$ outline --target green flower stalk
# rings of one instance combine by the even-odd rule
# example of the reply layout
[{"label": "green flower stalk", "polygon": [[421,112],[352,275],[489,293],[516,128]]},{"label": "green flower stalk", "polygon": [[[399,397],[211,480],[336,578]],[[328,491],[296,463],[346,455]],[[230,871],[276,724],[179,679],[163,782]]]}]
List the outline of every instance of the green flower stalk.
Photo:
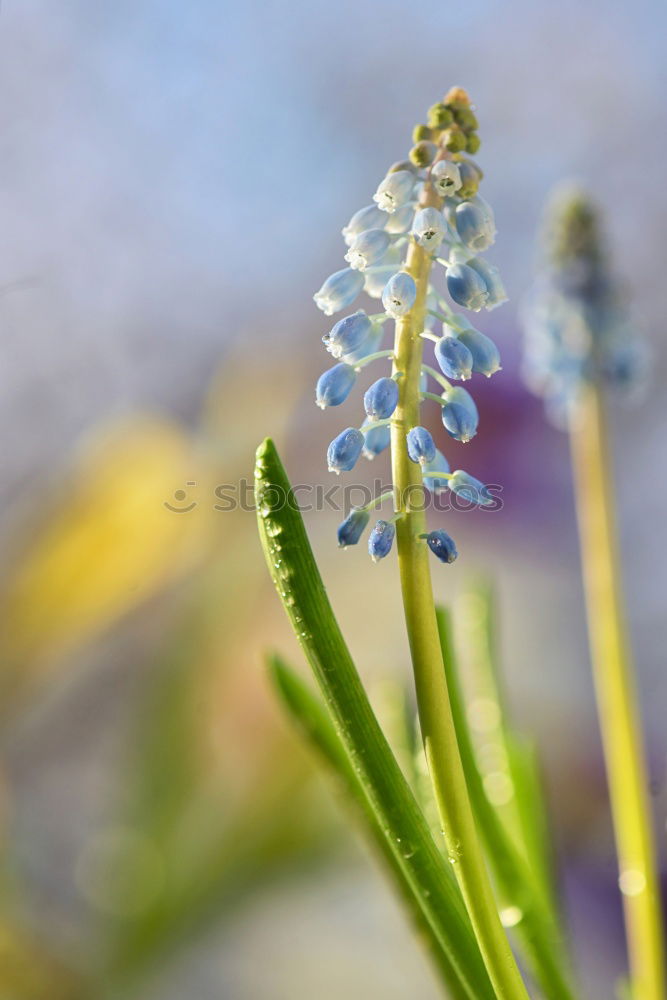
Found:
[{"label": "green flower stalk", "polygon": [[610,271],[600,235],[596,211],[586,196],[576,190],[557,194],[548,213],[545,261],[540,278],[528,303],[526,313],[526,372],[531,386],[545,397],[548,413],[570,433],[575,492],[592,664],[619,862],[619,885],[623,898],[633,1000],[665,1000],[664,926],[660,905],[645,756],[633,668],[624,619],[604,394],[605,386],[633,386],[641,376],[645,354],[639,339],[632,335],[622,295]]},{"label": "green flower stalk", "polygon": [[[476,256],[493,242],[495,231],[492,210],[477,193],[483,172],[461,152],[478,146],[475,118],[466,92],[456,87],[430,112],[427,144],[421,138],[409,161],[392,167],[373,197],[393,236],[384,257],[374,258],[373,268],[383,269],[387,279],[381,294],[385,314],[370,318],[360,311],[340,321],[323,340],[346,362],[347,345],[353,345],[359,363],[359,335],[369,337],[369,353],[378,349],[373,327],[391,317],[395,322],[392,375],[369,389],[366,408],[369,418],[390,419],[395,514],[390,522],[381,519],[370,534],[369,550],[374,560],[387,557],[395,537],[422,736],[448,852],[493,989],[501,1000],[524,1000],[528,996],[500,919],[480,845],[469,797],[452,715],[431,587],[429,551],[448,564],[457,552],[453,542],[431,539],[426,524],[423,478],[430,468],[412,448],[424,398],[440,403],[446,433],[456,441],[466,442],[476,433],[478,416],[471,395],[422,362],[426,339],[449,349],[435,353],[436,360],[451,355],[449,340],[472,328],[465,317],[454,311],[431,277],[434,265],[443,264],[448,298],[468,309],[494,308],[506,298],[496,269]],[[360,289],[359,275],[367,271],[368,252],[379,253],[386,242],[357,229],[370,219],[376,235],[383,222],[371,206],[355,214],[343,233],[351,248],[346,257],[352,267],[329,278],[314,299],[327,316],[351,304]],[[362,453],[368,425],[343,431],[329,446],[328,460],[331,471],[350,471]],[[452,475],[446,462],[437,469],[440,489],[459,485],[481,505],[489,501],[483,484],[459,470]],[[475,369],[473,354],[463,343],[456,351],[467,362],[450,377],[468,378]],[[424,376],[434,376],[441,394],[424,392]],[[346,529],[343,533],[349,544],[358,541],[360,533]],[[441,337],[432,333],[436,319],[444,324]],[[365,290],[377,294],[375,281]],[[388,391],[392,380],[398,391]]]}]

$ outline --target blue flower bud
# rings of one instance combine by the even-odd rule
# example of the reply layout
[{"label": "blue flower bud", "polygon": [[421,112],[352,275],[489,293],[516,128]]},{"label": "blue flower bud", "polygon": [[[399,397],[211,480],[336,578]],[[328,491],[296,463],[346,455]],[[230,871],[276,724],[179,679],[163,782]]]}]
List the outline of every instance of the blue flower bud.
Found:
[{"label": "blue flower bud", "polygon": [[494,502],[493,498],[484,484],[476,478],[461,470],[456,470],[449,481],[449,487],[452,492],[465,499],[480,506],[485,506]]},{"label": "blue flower bud", "polygon": [[458,554],[454,540],[443,530],[434,530],[427,534],[426,541],[431,551],[444,563],[452,563],[457,558]]},{"label": "blue flower bud", "polygon": [[356,380],[356,373],[353,367],[347,364],[339,363],[326,371],[320,376],[316,388],[316,404],[323,409],[329,406],[336,406],[342,404],[347,398]]},{"label": "blue flower bud", "polygon": [[384,328],[381,322],[377,320],[371,320],[371,328],[367,335],[356,349],[345,354],[344,357],[345,362],[353,366],[368,356],[377,352],[381,347],[382,340],[384,336]]},{"label": "blue flower bud", "polygon": [[493,244],[495,237],[495,228],[492,221],[480,206],[471,201],[463,201],[456,207],[455,218],[457,231],[463,242],[468,248],[476,253],[486,250]]},{"label": "blue flower bud", "polygon": [[439,494],[445,491],[449,488],[449,480],[443,476],[450,472],[450,466],[443,454],[436,448],[436,454],[434,459],[426,464],[423,469],[423,483],[426,488],[435,494]]},{"label": "blue flower bud", "polygon": [[488,223],[495,232],[495,218],[493,210],[490,205],[481,195],[478,194],[469,200],[473,204],[483,213]]},{"label": "blue flower bud", "polygon": [[381,263],[363,272],[364,276],[364,290],[371,298],[380,299],[388,280],[401,266],[403,254],[400,248],[394,245],[389,248],[382,259]]},{"label": "blue flower bud", "polygon": [[379,379],[369,387],[364,396],[364,407],[369,418],[374,420],[385,419],[391,417],[398,403],[399,397],[398,385],[394,379],[388,377],[384,377]]},{"label": "blue flower bud", "polygon": [[388,213],[393,213],[411,199],[416,179],[412,172],[405,170],[400,170],[387,175],[379,185],[373,199],[381,210]]},{"label": "blue flower bud", "polygon": [[449,229],[441,212],[431,206],[418,211],[415,216],[412,229],[413,235],[417,243],[430,252],[435,252],[442,242]]},{"label": "blue flower bud", "polygon": [[469,351],[472,357],[472,370],[477,373],[485,375],[489,377],[500,369],[500,353],[495,343],[489,337],[472,327],[458,332],[458,339]]},{"label": "blue flower bud", "polygon": [[382,520],[378,520],[373,528],[369,538],[368,547],[369,553],[375,563],[376,562],[387,556],[391,549],[395,533],[395,528],[393,523]]},{"label": "blue flower bud", "polygon": [[488,310],[491,310],[507,301],[507,296],[498,268],[490,264],[482,258],[474,258],[468,261],[468,266],[472,268],[480,274],[486,285],[488,296],[484,307]]},{"label": "blue flower bud", "polygon": [[485,282],[479,273],[467,264],[457,263],[447,268],[446,277],[448,291],[452,299],[457,303],[474,311],[479,311],[485,304],[488,298],[488,290]]},{"label": "blue flower bud", "polygon": [[327,454],[328,470],[338,474],[342,471],[351,471],[355,465],[361,453],[364,443],[364,435],[357,428],[348,428],[342,432],[330,443]]},{"label": "blue flower bud", "polygon": [[389,425],[375,426],[371,423],[363,426],[363,431],[365,440],[363,453],[366,458],[371,460],[389,447],[391,436]]},{"label": "blue flower bud", "polygon": [[408,455],[411,461],[425,466],[436,458],[436,447],[430,432],[422,426],[415,426],[407,433],[407,445]]},{"label": "blue flower bud", "polygon": [[449,378],[457,380],[466,380],[471,377],[473,362],[473,357],[467,346],[456,337],[448,335],[441,338],[435,344],[434,351],[438,364],[443,373]]},{"label": "blue flower bud", "polygon": [[444,197],[453,195],[461,186],[461,179],[459,167],[453,161],[447,160],[440,160],[433,165],[430,176],[435,188],[439,195]]},{"label": "blue flower bud", "polygon": [[346,268],[335,273],[328,277],[320,289],[313,297],[316,304],[325,315],[330,316],[351,304],[363,288],[364,279],[362,274],[350,268]]},{"label": "blue flower bud", "polygon": [[337,359],[352,354],[361,348],[373,331],[373,323],[362,309],[338,321],[334,326],[322,339],[331,355]]},{"label": "blue flower bud", "polygon": [[353,269],[363,271],[368,267],[380,262],[390,246],[391,238],[383,229],[372,229],[361,233],[355,237],[344,259],[348,262]]},{"label": "blue flower bud", "polygon": [[339,526],[337,530],[338,542],[340,547],[345,547],[357,544],[370,518],[370,514],[367,510],[353,509]]},{"label": "blue flower bud", "polygon": [[386,267],[384,263],[382,265],[363,272],[364,276],[364,291],[370,297],[376,299],[381,299],[385,287],[388,280],[396,270],[396,263],[390,263]]},{"label": "blue flower bud", "polygon": [[384,212],[385,220],[384,228],[387,232],[394,235],[407,233],[410,229],[412,225],[415,213],[415,208],[414,203],[408,203],[389,216]]},{"label": "blue flower bud", "polygon": [[464,443],[470,441],[477,432],[479,417],[477,409],[471,395],[463,388],[455,386],[443,393],[445,403],[442,408],[442,421],[445,428],[452,437]]},{"label": "blue flower bud", "polygon": [[383,228],[387,220],[387,214],[383,212],[375,205],[369,205],[357,211],[343,229],[342,234],[348,247],[353,242],[355,237],[364,231]]},{"label": "blue flower bud", "polygon": [[382,294],[382,302],[386,312],[394,319],[399,318],[407,313],[413,306],[416,296],[416,286],[412,277],[406,272],[400,271],[389,279]]}]

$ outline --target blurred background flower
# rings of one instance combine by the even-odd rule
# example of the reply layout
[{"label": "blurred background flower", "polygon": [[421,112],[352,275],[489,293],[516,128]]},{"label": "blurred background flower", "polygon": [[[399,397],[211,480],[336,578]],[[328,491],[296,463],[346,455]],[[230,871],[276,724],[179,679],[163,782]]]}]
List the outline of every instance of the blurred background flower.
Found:
[{"label": "blurred background flower", "polygon": [[[3,918],[0,941],[16,996],[45,997],[92,995],[273,1000],[277,997],[435,996],[436,987],[390,896],[354,838],[340,836],[343,820],[268,693],[262,657],[267,648],[295,649],[263,568],[252,510],[223,510],[218,487],[251,478],[254,445],[269,431],[281,444],[293,482],[332,484],[320,461],[322,445],[339,430],[340,415],[313,411],[311,387],[321,367],[321,336],[329,328],[310,298],[344,249],[334,235],[374,192],[387,164],[408,152],[412,125],[452,82],[464,84],[477,104],[488,198],[497,209],[498,241],[490,256],[501,265],[511,303],[478,322],[500,344],[504,372],[478,387],[481,434],[465,447],[466,466],[502,488],[503,510],[442,513],[431,525],[455,533],[460,556],[436,585],[441,600],[453,601],[480,568],[497,579],[508,691],[518,722],[540,741],[586,997],[605,1000],[623,967],[614,857],[587,658],[566,445],[519,381],[517,303],[532,279],[536,232],[544,199],[556,180],[576,176],[606,211],[610,244],[651,344],[656,387],[665,373],[661,239],[667,220],[661,173],[666,132],[663,41],[667,11],[654,0],[558,4],[481,0],[450,8],[428,1],[406,15],[396,2],[324,6],[135,0],[100,6],[77,0],[58,10],[43,0],[24,0],[1,11],[0,207],[4,224],[0,251],[2,528],[1,615]],[[654,772],[654,802],[662,849],[665,834],[663,625],[667,564],[657,550],[667,485],[664,394],[656,391],[637,409],[617,409],[614,435],[629,611]],[[387,676],[406,684],[409,674],[391,555],[380,573],[360,554],[336,549],[340,510],[306,515],[332,602],[380,711]],[[388,475],[383,454],[366,468],[367,481]],[[428,429],[443,443],[437,413]]]}]

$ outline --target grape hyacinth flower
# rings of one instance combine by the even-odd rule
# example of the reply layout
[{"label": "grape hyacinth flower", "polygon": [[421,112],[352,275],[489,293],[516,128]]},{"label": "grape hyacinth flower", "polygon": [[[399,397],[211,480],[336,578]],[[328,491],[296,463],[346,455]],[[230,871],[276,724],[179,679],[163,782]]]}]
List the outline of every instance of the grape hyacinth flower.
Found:
[{"label": "grape hyacinth flower", "polygon": [[387,282],[382,295],[382,302],[386,311],[390,317],[397,319],[409,312],[414,304],[416,296],[416,285],[411,275],[404,271],[400,271]]},{"label": "grape hyacinth flower", "polygon": [[446,235],[448,228],[442,212],[431,207],[420,210],[416,213],[412,227],[412,232],[415,239],[419,244],[431,252],[437,250]]},{"label": "grape hyacinth flower", "polygon": [[437,495],[449,490],[450,472],[450,466],[442,452],[436,449],[436,453],[434,459],[424,465],[423,470],[423,485],[431,492]]},{"label": "grape hyacinth flower", "polygon": [[486,282],[476,269],[472,268],[469,263],[455,263],[448,267],[446,273],[447,289],[454,302],[476,312],[481,310],[487,303],[489,292]]},{"label": "grape hyacinth flower", "polygon": [[[404,504],[399,491],[417,483],[434,495],[451,488],[464,498],[475,494],[480,506],[490,502],[482,483],[462,472],[451,473],[449,463],[418,416],[423,401],[432,400],[440,404],[442,424],[451,441],[466,443],[477,433],[479,415],[471,393],[451,382],[468,382],[476,375],[489,377],[500,369],[500,355],[494,342],[451,308],[447,300],[476,312],[498,306],[506,297],[497,268],[478,255],[492,246],[496,233],[493,211],[479,192],[484,173],[469,155],[479,147],[476,120],[465,92],[455,87],[444,102],[430,109],[428,125],[417,126],[409,158],[391,166],[377,188],[372,201],[353,214],[342,232],[347,248],[344,257],[350,267],[329,277],[314,299],[327,316],[351,303],[361,291],[381,300],[385,313],[370,317],[362,308],[340,319],[322,339],[330,353],[339,363],[322,374],[317,384],[316,401],[321,408],[343,405],[350,396],[363,366],[384,359],[393,361],[393,373],[374,380],[362,398],[366,417],[359,428],[348,427],[329,445],[329,468],[336,473],[353,469],[361,454],[371,460],[391,447],[395,479],[401,452],[405,452],[415,472],[414,482],[399,482],[396,527],[400,542]],[[396,340],[393,352],[381,349],[386,318],[396,321]],[[436,368],[421,362],[426,340],[432,340]],[[431,332],[439,319],[445,335],[438,337]],[[428,391],[429,378],[438,383],[439,395]],[[359,525],[363,516],[350,512],[350,525]],[[438,269],[443,281],[436,282],[434,270]]]},{"label": "grape hyacinth flower", "polygon": [[588,385],[597,383],[627,392],[641,384],[646,373],[647,362],[645,345],[632,329],[623,291],[611,272],[602,243],[596,211],[586,195],[576,189],[567,188],[557,191],[548,210],[543,259],[538,279],[524,304],[523,315],[525,335],[523,369],[525,381],[531,390],[544,398],[548,416],[557,426],[565,428],[577,419],[578,404]]},{"label": "grape hyacinth flower", "polygon": [[451,537],[443,530],[436,530],[430,532],[424,536],[428,547],[439,560],[445,563],[450,563],[454,562],[458,555],[455,543]]},{"label": "grape hyacinth flower", "polygon": [[373,199],[381,210],[387,213],[393,213],[410,201],[417,177],[409,170],[400,170],[388,174],[378,187]]},{"label": "grape hyacinth flower", "polygon": [[367,422],[361,427],[364,434],[364,441],[363,454],[367,459],[371,460],[388,448],[390,444],[390,438],[391,434],[389,426],[385,424],[378,425],[372,422]]},{"label": "grape hyacinth flower", "polygon": [[364,405],[366,413],[371,420],[378,420],[390,418],[398,404],[399,390],[396,380],[388,377],[383,377],[371,385],[364,395]]},{"label": "grape hyacinth flower", "polygon": [[391,241],[390,235],[383,229],[374,229],[365,231],[354,237],[349,249],[344,258],[353,269],[364,271],[370,266],[380,262],[389,248]]},{"label": "grape hyacinth flower", "polygon": [[413,428],[408,432],[407,439],[407,449],[410,460],[423,466],[427,465],[436,458],[436,448],[432,437],[429,431],[423,427],[419,426]]},{"label": "grape hyacinth flower", "polygon": [[322,339],[328,351],[335,358],[347,357],[355,354],[364,348],[373,331],[373,324],[364,311],[360,310],[355,313],[337,322],[331,330]]},{"label": "grape hyacinth flower", "polygon": [[452,492],[473,504],[480,506],[485,506],[493,503],[494,499],[486,485],[474,477],[461,470],[456,470],[449,479],[449,487]]},{"label": "grape hyacinth flower", "polygon": [[342,234],[348,247],[352,244],[356,237],[365,231],[379,229],[386,227],[387,215],[376,205],[369,205],[357,211],[343,229]]},{"label": "grape hyacinth flower", "polygon": [[479,418],[478,410],[471,395],[463,387],[453,386],[443,394],[442,420],[445,428],[452,437],[464,443],[468,442],[476,435]]},{"label": "grape hyacinth flower", "polygon": [[313,297],[316,304],[328,317],[350,305],[361,291],[363,287],[363,275],[349,267],[331,275],[324,283],[321,288]]},{"label": "grape hyacinth flower", "polygon": [[339,526],[337,534],[338,538],[339,546],[343,548],[357,544],[367,525],[370,518],[370,514],[366,508],[361,509],[353,509]]},{"label": "grape hyacinth flower", "polygon": [[625,292],[612,271],[603,240],[598,212],[586,193],[571,187],[558,189],[548,207],[538,279],[523,308],[525,333],[524,374],[529,388],[543,398],[548,419],[568,433],[571,456],[591,661],[617,852],[619,889],[623,897],[629,970],[627,995],[664,1000],[667,975],[664,922],[660,901],[660,873],[649,790],[649,769],[642,732],[641,712],[622,596],[621,563],[615,529],[614,480],[607,416],[607,390],[633,391],[643,384],[647,362],[644,344],[631,324]]},{"label": "grape hyacinth flower", "polygon": [[406,233],[411,229],[415,215],[415,206],[409,203],[393,213],[388,215],[384,212],[384,227],[387,233],[394,235],[401,235]]},{"label": "grape hyacinth flower", "polygon": [[[448,381],[492,374],[500,365],[492,344],[467,332],[467,342],[455,336],[471,327],[450,303],[478,312],[498,305],[505,296],[496,269],[477,257],[495,241],[494,213],[478,193],[483,173],[470,157],[480,148],[476,117],[467,93],[457,86],[428,111],[428,122],[416,127],[408,160],[391,165],[372,198],[386,220],[381,221],[371,205],[354,214],[343,231],[349,268],[331,276],[314,298],[328,316],[352,303],[361,290],[374,299],[380,296],[384,313],[373,318],[360,311],[340,320],[324,339],[330,354],[358,371],[367,365],[391,362],[391,372],[373,381],[363,398],[367,418],[360,428],[348,427],[328,447],[328,466],[335,473],[352,470],[362,452],[370,458],[390,446],[393,485],[362,512],[352,509],[339,527],[340,544],[356,544],[366,526],[368,511],[392,497],[393,517],[379,519],[370,532],[367,549],[374,562],[387,558],[395,539],[423,733],[441,730],[446,736],[439,749],[456,745],[430,580],[430,554],[446,566],[457,556],[455,541],[444,530],[427,531],[424,497],[447,490],[482,507],[494,500],[484,484],[460,469],[453,473],[420,416],[423,403],[437,402],[445,429],[454,442],[468,442],[477,431],[478,411],[470,393]],[[464,774],[458,754],[433,753],[429,761],[448,852],[456,858],[455,873],[495,995],[527,1000],[525,989],[503,929],[477,838]],[[370,327],[394,319],[394,349],[369,351]],[[347,374],[327,375],[318,396],[338,399],[352,379]],[[422,355],[429,341],[437,341],[433,368]],[[450,335],[440,339],[433,333],[434,320],[444,324]],[[430,392],[423,379],[435,381],[439,393]]]},{"label": "grape hyacinth flower", "polygon": [[328,469],[338,474],[343,471],[351,471],[360,455],[364,444],[364,434],[356,428],[347,428],[332,441],[327,451]]},{"label": "grape hyacinth flower", "polygon": [[469,326],[458,332],[458,341],[469,351],[472,362],[472,371],[490,377],[500,370],[500,354],[496,345],[490,338],[473,327]]},{"label": "grape hyacinth flower", "polygon": [[368,549],[372,559],[375,563],[388,555],[392,547],[395,534],[395,528],[393,523],[380,519],[376,523],[369,537]]},{"label": "grape hyacinth flower", "polygon": [[351,365],[340,363],[329,369],[320,376],[316,388],[316,401],[318,406],[323,409],[329,406],[336,406],[342,404],[347,398],[356,380],[356,371]]},{"label": "grape hyacinth flower", "polygon": [[455,212],[456,228],[462,241],[468,249],[477,252],[481,252],[487,249],[493,244],[495,237],[495,228],[492,220],[479,204],[466,200],[458,205]]},{"label": "grape hyacinth flower", "polygon": [[470,258],[467,262],[468,266],[475,270],[482,278],[485,283],[487,292],[487,298],[485,304],[485,308],[490,311],[500,305],[507,301],[507,296],[498,268],[488,263],[483,257]]},{"label": "grape hyacinth flower", "polygon": [[432,168],[431,173],[432,182],[438,194],[443,197],[454,195],[462,187],[462,182],[459,164],[449,159],[442,159],[435,163]]},{"label": "grape hyacinth flower", "polygon": [[472,377],[473,366],[473,356],[468,346],[460,339],[450,334],[437,340],[434,351],[437,362],[444,375],[451,379],[464,381]]}]

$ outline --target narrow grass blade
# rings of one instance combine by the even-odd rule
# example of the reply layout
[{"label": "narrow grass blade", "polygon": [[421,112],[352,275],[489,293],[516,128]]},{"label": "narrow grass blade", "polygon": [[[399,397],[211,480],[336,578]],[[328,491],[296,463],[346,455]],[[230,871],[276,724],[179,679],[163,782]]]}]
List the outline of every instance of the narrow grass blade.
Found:
[{"label": "narrow grass blade", "polygon": [[[495,810],[509,834],[518,852],[523,855],[554,923],[560,923],[562,918],[555,888],[554,852],[546,820],[546,801],[537,770],[537,760],[529,761],[530,753],[525,740],[511,728],[498,656],[498,632],[493,588],[488,581],[480,580],[462,597],[462,648],[466,654],[464,665],[470,707],[481,706],[492,710],[492,718],[485,718],[483,728],[483,742],[496,744],[505,763],[513,794],[506,796],[500,795]],[[489,769],[485,768],[479,753],[476,760],[485,780]],[[492,785],[494,775],[490,774],[487,779]]]},{"label": "narrow grass blade", "polygon": [[504,923],[513,929],[532,972],[547,1000],[575,1000],[568,979],[569,962],[559,931],[544,903],[543,896],[524,858],[517,849],[487,796],[475,757],[473,743],[467,722],[452,640],[451,622],[445,609],[437,608],[437,617],[453,717],[470,796],[479,830],[502,902]]},{"label": "narrow grass blade", "polygon": [[347,754],[334,728],[326,709],[308,687],[278,656],[274,655],[269,662],[270,671],[276,689],[290,717],[309,743],[338,777],[349,802],[353,806],[366,833],[376,849],[413,924],[418,936],[424,943],[445,982],[451,982],[455,974],[435,932],[417,903],[412,889],[396,859],[389,840],[379,823]]},{"label": "narrow grass blade", "polygon": [[371,810],[385,836],[394,859],[441,948],[452,972],[447,986],[455,1000],[491,1000],[494,995],[454,878],[431,836],[424,819],[372,711],[369,701],[332,611],[305,530],[293,492],[272,441],[267,439],[257,451],[255,490],[260,536],[271,574],[294,629],[317,680],[336,733]]},{"label": "narrow grass blade", "polygon": [[529,866],[534,877],[544,896],[544,900],[554,921],[561,922],[562,916],[555,873],[554,856],[548,823],[549,812],[544,791],[538,753],[532,741],[509,729],[506,733],[506,743],[509,772],[516,802],[519,827]]}]

